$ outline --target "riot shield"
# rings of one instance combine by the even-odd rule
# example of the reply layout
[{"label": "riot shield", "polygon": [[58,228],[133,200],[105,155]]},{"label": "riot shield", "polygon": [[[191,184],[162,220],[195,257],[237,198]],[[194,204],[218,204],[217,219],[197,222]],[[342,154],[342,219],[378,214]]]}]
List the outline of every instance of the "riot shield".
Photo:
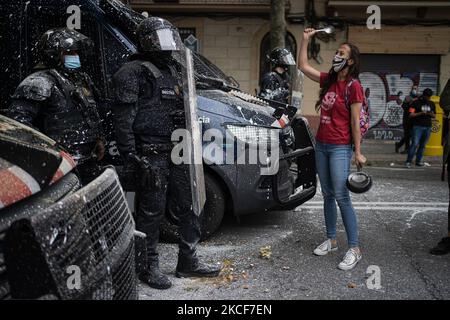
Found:
[{"label": "riot shield", "polygon": [[300,112],[301,112],[301,106],[303,98],[303,91],[304,75],[296,66],[292,66],[291,68],[290,66],[291,81],[290,90],[290,99],[289,103],[294,107]]},{"label": "riot shield", "polygon": [[196,88],[194,74],[194,66],[192,52],[189,48],[185,48],[181,53],[184,101],[186,120],[186,129],[189,131],[191,139],[187,142],[189,157],[189,165],[191,186],[193,210],[198,217],[200,215],[204,207],[206,200],[205,180],[204,176],[203,165],[202,133],[198,119],[197,110],[197,101]]}]

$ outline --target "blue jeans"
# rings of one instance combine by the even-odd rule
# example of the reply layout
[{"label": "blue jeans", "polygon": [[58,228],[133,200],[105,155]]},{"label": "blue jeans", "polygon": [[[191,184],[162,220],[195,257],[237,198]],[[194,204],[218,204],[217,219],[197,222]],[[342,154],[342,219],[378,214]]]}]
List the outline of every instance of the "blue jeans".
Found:
[{"label": "blue jeans", "polygon": [[337,210],[336,201],[339,206],[347,235],[348,243],[349,247],[358,247],[359,243],[358,238],[358,230],[356,214],[352,204],[349,191],[346,185],[347,178],[350,172],[350,167],[352,155],[352,149],[351,145],[344,145],[326,144],[317,142],[316,153],[316,165],[321,185],[324,201],[324,211],[327,234],[328,239],[336,239]]},{"label": "blue jeans", "polygon": [[413,126],[412,133],[412,142],[409,149],[407,160],[408,163],[411,163],[413,159],[417,148],[416,160],[416,164],[420,163],[422,160],[425,147],[429,139],[431,131],[431,127],[417,126]]}]

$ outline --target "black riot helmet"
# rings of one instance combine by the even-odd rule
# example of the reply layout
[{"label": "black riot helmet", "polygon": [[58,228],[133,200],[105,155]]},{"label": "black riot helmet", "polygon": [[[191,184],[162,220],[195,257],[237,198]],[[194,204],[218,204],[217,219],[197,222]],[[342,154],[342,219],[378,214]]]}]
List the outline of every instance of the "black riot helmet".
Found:
[{"label": "black riot helmet", "polygon": [[137,28],[138,44],[138,48],[141,53],[151,53],[165,51],[169,52],[182,50],[183,46],[184,46],[177,28],[172,25],[171,23],[164,19],[156,17],[151,17],[142,21]]},{"label": "black riot helmet", "polygon": [[292,66],[296,66],[296,63],[294,58],[291,52],[285,48],[277,48],[273,50],[272,51],[268,57],[269,60],[274,67],[278,67],[279,66],[287,68],[288,67]]},{"label": "black riot helmet", "polygon": [[76,31],[68,28],[59,28],[57,29],[51,29],[44,33],[39,42],[38,47],[42,56],[42,63],[49,67],[54,67],[60,65],[61,54],[65,52],[76,52],[87,55],[92,54],[94,45],[91,39]]}]

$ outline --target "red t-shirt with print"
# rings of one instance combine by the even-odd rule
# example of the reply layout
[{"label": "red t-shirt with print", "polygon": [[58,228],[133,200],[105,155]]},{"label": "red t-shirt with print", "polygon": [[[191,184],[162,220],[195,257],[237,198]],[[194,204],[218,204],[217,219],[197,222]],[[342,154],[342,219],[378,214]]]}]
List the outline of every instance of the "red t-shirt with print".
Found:
[{"label": "red t-shirt with print", "polygon": [[[337,81],[330,87],[322,101],[320,115],[320,123],[316,138],[320,142],[330,144],[340,144],[338,145],[350,144],[352,140],[351,135],[351,113],[345,102],[346,88],[349,82],[344,80],[345,81]],[[359,81],[354,81],[348,89],[348,99],[349,105],[356,103],[362,103],[364,100],[364,94],[363,89]],[[322,88],[329,74],[322,72],[320,76],[320,87]]]}]

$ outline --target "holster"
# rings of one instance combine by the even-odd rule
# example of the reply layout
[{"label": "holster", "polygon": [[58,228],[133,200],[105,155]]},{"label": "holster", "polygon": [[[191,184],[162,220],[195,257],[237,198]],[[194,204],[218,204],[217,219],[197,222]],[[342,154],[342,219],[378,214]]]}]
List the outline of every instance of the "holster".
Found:
[{"label": "holster", "polygon": [[181,129],[186,128],[186,120],[185,111],[183,110],[175,110],[170,113],[174,127],[174,129]]},{"label": "holster", "polygon": [[167,143],[162,143],[140,144],[136,147],[137,151],[140,156],[140,159],[137,163],[138,169],[138,173],[136,177],[137,184],[139,182],[140,187],[148,189],[160,190],[162,186],[161,175],[163,174],[157,163],[154,162],[154,157],[160,155],[164,155],[164,154],[168,156],[171,152],[173,147],[172,143],[168,141]]},{"label": "holster", "polygon": [[151,164],[147,157],[143,156],[139,165],[138,175],[137,177],[141,187],[145,189],[150,189],[159,190],[161,187],[161,182],[159,168],[151,165]]},{"label": "holster", "polygon": [[125,192],[133,192],[137,191],[136,188],[137,187],[136,182],[136,175],[137,177],[136,171],[137,171],[135,166],[134,166],[128,165],[130,166],[123,166],[119,172],[118,170],[118,172],[120,179],[121,184]]}]

